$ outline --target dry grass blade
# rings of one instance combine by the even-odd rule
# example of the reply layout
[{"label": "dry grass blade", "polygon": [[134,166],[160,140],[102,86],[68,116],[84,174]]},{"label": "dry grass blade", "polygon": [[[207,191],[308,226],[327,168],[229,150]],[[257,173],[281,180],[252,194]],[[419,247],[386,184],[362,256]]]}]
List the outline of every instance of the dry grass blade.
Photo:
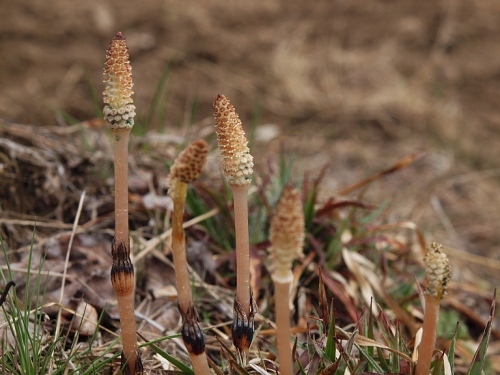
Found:
[{"label": "dry grass blade", "polygon": [[[353,321],[357,321],[357,316],[356,309],[351,298],[350,297],[344,284],[343,284],[325,272],[322,273],[323,277],[324,285],[340,300],[341,300],[348,312]],[[319,268],[315,268],[314,273],[319,276]]]},{"label": "dry grass blade", "polygon": [[[374,298],[373,288],[377,291],[378,295],[382,295],[382,291],[381,278],[374,272],[375,266],[370,260],[357,253],[351,252],[345,248],[342,248],[342,255],[347,267],[352,273],[356,280],[359,288],[367,306],[370,306],[371,302]],[[378,312],[372,303],[373,313],[375,314]]]},{"label": "dry grass blade", "polygon": [[368,229],[368,233],[373,233],[381,231],[388,231],[396,229],[410,229],[416,234],[417,238],[422,254],[425,255],[426,243],[424,236],[422,232],[418,227],[416,223],[409,221],[405,221],[403,222],[399,222],[395,223],[385,224],[378,225]]},{"label": "dry grass blade", "polygon": [[383,171],[377,173],[350,186],[341,190],[338,194],[341,195],[346,195],[362,187],[367,185],[376,180],[384,176],[395,172],[408,166],[416,160],[424,155],[423,151],[415,154],[409,155],[401,159],[393,165],[387,169]]},{"label": "dry grass blade", "polygon": [[[86,191],[82,192],[80,201],[74,223],[73,228],[69,242],[64,265],[64,270],[61,282],[61,290],[59,302],[61,305],[64,295],[64,290],[67,273],[69,262],[73,241],[80,217],[81,211],[82,213],[83,204],[85,197],[85,192]],[[54,333],[54,337],[58,338],[61,322],[61,309],[58,314],[55,331]]]},{"label": "dry grass blade", "polygon": [[[143,258],[156,248],[169,237],[172,235],[172,229],[168,229],[168,230],[162,233],[162,234],[151,239],[145,243],[139,253],[133,259],[134,263],[138,262],[139,260]],[[183,223],[183,228],[185,229],[190,227],[216,215],[219,213],[219,209],[215,208],[202,215],[193,218]]]}]

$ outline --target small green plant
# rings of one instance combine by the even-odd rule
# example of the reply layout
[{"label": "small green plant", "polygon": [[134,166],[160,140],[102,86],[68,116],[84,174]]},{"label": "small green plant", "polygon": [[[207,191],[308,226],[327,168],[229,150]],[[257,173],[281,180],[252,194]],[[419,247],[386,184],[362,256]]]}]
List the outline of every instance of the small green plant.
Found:
[{"label": "small green plant", "polygon": [[[15,346],[2,347],[2,368],[13,374],[23,375],[27,374],[44,373],[50,368],[51,358],[59,344],[59,339],[55,340],[46,347],[44,343],[48,336],[43,330],[41,318],[43,314],[41,308],[44,301],[32,296],[43,296],[45,292],[41,291],[40,275],[39,271],[33,281],[31,278],[31,262],[32,252],[30,251],[28,261],[28,269],[25,288],[26,292],[22,303],[18,298],[13,281],[6,281],[15,279],[9,267],[7,276],[0,270],[5,287],[2,296],[2,305],[3,316],[5,321],[1,320],[3,328],[3,336],[12,336],[15,341]],[[3,253],[6,257],[5,247]]]},{"label": "small green plant", "polygon": [[[43,260],[36,270],[32,268],[33,248],[29,249],[27,267],[24,271],[25,276],[21,283],[24,289],[22,299],[19,295],[13,281],[17,276],[11,266],[7,252],[0,237],[7,273],[0,267],[0,278],[5,286],[0,298],[2,314],[0,318],[0,336],[2,340],[0,346],[1,355],[0,366],[0,374],[23,375],[46,374],[57,375],[64,375],[70,369],[72,374],[90,375],[108,372],[120,354],[111,354],[118,343],[118,339],[108,343],[105,349],[97,356],[93,351],[93,344],[97,339],[98,331],[103,328],[100,324],[103,314],[99,317],[93,337],[88,338],[88,345],[84,348],[79,347],[78,343],[79,329],[73,335],[69,349],[64,345],[68,334],[53,336],[55,332],[51,332],[45,327],[47,317],[43,310],[51,304],[44,303],[45,297],[45,290],[43,286],[46,281],[42,274]],[[69,311],[82,323],[84,318],[76,315],[74,311]]]}]

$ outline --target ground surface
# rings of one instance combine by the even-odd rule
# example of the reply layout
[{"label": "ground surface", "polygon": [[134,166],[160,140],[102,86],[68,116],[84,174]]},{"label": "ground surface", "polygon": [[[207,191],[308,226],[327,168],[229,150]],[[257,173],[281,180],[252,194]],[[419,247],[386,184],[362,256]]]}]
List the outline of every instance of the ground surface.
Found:
[{"label": "ground surface", "polygon": [[[437,240],[448,246],[456,267],[455,280],[470,275],[484,279],[486,291],[500,284],[500,267],[493,260],[482,264],[480,258],[470,258],[459,250],[500,260],[500,168],[500,112],[497,104],[500,92],[500,6],[496,0],[401,1],[246,1],[230,5],[225,1],[140,1],[87,1],[78,3],[55,0],[40,2],[22,0],[3,3],[0,15],[0,116],[5,127],[12,123],[33,125],[33,129],[50,125],[65,126],[64,112],[80,122],[98,117],[104,55],[110,38],[121,30],[128,40],[133,68],[135,99],[140,117],[145,119],[166,66],[170,64],[166,86],[161,95],[158,107],[166,110],[166,115],[153,115],[149,126],[173,134],[191,136],[189,122],[195,128],[209,129],[212,123],[212,103],[218,92],[230,97],[247,128],[257,116],[260,151],[276,150],[284,139],[286,151],[297,151],[314,174],[327,164],[323,196],[330,196],[361,179],[386,168],[408,155],[423,151],[423,155],[408,168],[375,182],[364,195],[374,204],[391,199],[390,221],[413,221],[429,240]],[[2,190],[0,218],[13,217],[8,203],[25,200],[23,190]],[[23,214],[35,214],[25,205]]]}]

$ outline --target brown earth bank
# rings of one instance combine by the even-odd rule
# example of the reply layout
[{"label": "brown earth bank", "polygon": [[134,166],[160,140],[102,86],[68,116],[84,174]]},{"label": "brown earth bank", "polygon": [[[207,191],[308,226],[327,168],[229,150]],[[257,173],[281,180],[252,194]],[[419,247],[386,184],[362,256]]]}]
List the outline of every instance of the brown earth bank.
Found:
[{"label": "brown earth bank", "polygon": [[[500,5],[496,0],[398,1],[251,1],[230,3],[223,1],[100,1],[70,2],[55,0],[36,2],[21,0],[2,4],[0,15],[0,113],[3,129],[0,134],[5,140],[15,136],[4,127],[29,124],[35,133],[39,127],[55,125],[63,130],[69,123],[97,119],[101,105],[103,63],[108,42],[117,31],[122,31],[128,41],[133,69],[139,125],[145,131],[153,129],[190,138],[212,125],[212,103],[219,92],[231,98],[248,130],[253,122],[257,125],[257,153],[273,152],[284,143],[286,151],[299,153],[304,168],[316,174],[326,165],[323,195],[327,197],[368,176],[385,169],[407,155],[423,153],[412,166],[374,182],[363,197],[376,204],[390,200],[390,221],[413,221],[429,241],[438,240],[450,248],[452,260],[457,265],[455,278],[482,279],[487,290],[500,283],[498,264],[468,257],[472,253],[500,260],[499,208],[500,113],[496,103],[500,93]],[[23,190],[2,189],[0,216],[8,217],[8,202],[23,201]],[[5,160],[8,148],[4,145],[0,149]]]}]

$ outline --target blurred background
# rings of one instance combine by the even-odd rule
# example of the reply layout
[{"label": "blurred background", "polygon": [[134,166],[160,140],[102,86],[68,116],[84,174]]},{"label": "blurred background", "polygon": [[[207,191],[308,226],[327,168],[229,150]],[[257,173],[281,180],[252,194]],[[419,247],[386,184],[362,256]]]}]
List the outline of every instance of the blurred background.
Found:
[{"label": "blurred background", "polygon": [[255,125],[257,157],[284,147],[286,152],[298,153],[304,169],[315,175],[325,166],[324,197],[331,196],[362,179],[388,168],[406,156],[422,153],[409,167],[373,182],[363,197],[376,205],[389,202],[390,222],[410,221],[423,231],[427,240],[443,242],[460,271],[482,277],[488,290],[500,283],[500,165],[500,113],[497,102],[500,95],[500,3],[495,0],[319,0],[314,2],[264,0],[231,2],[219,0],[193,1],[104,1],[20,0],[2,2],[0,14],[0,120],[5,124],[64,127],[80,121],[100,122],[103,62],[110,39],[120,30],[127,38],[133,69],[135,101],[139,118],[138,125],[145,132],[152,129],[189,137],[188,127],[213,127],[212,103],[219,92],[231,98],[248,132]]}]

